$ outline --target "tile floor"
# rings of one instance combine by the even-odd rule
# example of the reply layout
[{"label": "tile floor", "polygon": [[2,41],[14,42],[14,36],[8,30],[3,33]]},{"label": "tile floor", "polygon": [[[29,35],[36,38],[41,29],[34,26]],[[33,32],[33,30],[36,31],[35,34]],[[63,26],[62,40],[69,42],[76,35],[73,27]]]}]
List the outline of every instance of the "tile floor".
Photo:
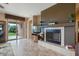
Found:
[{"label": "tile floor", "polygon": [[14,56],[14,54],[11,44],[5,43],[0,43],[0,56]]},{"label": "tile floor", "polygon": [[19,40],[15,41],[17,40],[13,41],[9,41],[8,43],[11,43],[14,53],[15,56],[62,56],[62,55],[56,52],[46,48],[38,45],[38,43],[33,42],[30,38],[29,40],[27,39],[21,39]]}]

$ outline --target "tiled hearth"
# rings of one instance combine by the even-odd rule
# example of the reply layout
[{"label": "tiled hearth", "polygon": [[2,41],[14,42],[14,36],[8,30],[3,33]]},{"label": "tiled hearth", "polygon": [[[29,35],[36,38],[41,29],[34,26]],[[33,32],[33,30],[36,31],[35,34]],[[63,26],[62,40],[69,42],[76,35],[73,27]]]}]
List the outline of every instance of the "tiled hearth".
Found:
[{"label": "tiled hearth", "polygon": [[[40,41],[39,39],[38,43],[39,45],[51,50],[54,50],[52,51],[57,52],[65,56],[75,56],[75,50],[74,49],[68,50],[70,49],[66,49],[66,47],[58,45],[59,44],[49,43],[51,42]],[[62,52],[61,53],[61,51],[62,51]]]}]

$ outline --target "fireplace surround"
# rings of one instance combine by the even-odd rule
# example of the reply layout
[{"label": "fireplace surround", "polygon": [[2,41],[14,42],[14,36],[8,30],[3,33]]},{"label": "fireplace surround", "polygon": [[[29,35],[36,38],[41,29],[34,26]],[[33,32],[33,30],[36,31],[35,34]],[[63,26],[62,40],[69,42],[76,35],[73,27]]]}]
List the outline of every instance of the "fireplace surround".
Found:
[{"label": "fireplace surround", "polygon": [[64,27],[47,27],[49,28],[44,28],[44,41],[52,43],[58,44],[62,46],[64,46]]}]

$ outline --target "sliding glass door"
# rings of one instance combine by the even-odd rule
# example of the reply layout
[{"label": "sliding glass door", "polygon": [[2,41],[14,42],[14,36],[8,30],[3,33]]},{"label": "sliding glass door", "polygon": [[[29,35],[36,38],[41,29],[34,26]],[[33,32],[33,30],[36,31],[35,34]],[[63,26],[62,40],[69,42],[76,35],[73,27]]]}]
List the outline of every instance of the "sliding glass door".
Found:
[{"label": "sliding glass door", "polygon": [[8,25],[8,40],[14,40],[23,39],[23,33],[24,35],[23,28],[23,24],[21,23],[9,22]]},{"label": "sliding glass door", "polygon": [[16,23],[11,23],[13,22],[9,23],[8,24],[8,40],[16,40],[17,38],[17,27]]}]

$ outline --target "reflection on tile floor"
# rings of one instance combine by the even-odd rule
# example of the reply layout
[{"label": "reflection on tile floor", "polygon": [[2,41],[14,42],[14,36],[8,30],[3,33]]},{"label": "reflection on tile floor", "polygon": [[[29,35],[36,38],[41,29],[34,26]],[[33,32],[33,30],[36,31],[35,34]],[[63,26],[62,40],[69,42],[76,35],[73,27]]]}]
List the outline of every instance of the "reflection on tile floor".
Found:
[{"label": "reflection on tile floor", "polygon": [[30,40],[26,39],[25,40],[23,39],[20,40],[7,42],[10,43],[11,43],[14,53],[16,56],[60,56],[62,55],[58,53],[51,50],[38,45],[38,44],[29,39]]}]

